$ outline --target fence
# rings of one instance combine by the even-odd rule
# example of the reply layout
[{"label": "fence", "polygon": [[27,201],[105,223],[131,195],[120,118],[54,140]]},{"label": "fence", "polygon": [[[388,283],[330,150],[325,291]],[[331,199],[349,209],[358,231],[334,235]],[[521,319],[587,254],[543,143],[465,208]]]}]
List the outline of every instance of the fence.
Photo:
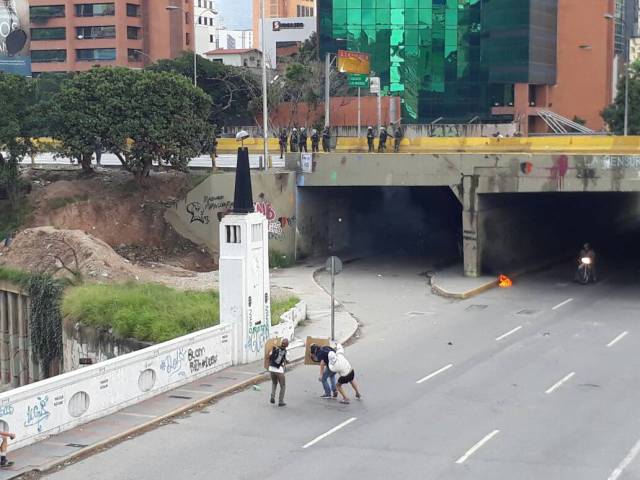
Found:
[{"label": "fence", "polygon": [[[4,390],[29,384],[45,378],[43,364],[38,361],[33,352],[31,340],[29,297],[17,286],[0,280],[0,388]],[[53,376],[60,371],[60,361],[54,361],[50,367],[50,372]]]}]

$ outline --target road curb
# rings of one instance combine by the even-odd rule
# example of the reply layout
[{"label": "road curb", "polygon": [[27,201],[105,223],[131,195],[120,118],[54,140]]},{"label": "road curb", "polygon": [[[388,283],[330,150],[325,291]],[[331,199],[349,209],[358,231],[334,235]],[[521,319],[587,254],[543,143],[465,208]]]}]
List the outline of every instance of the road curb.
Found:
[{"label": "road curb", "polygon": [[[100,449],[125,439],[130,436],[135,435],[146,429],[156,426],[161,423],[196,408],[205,407],[208,403],[258,384],[268,380],[268,372],[263,372],[243,381],[177,408],[167,413],[105,439],[65,456],[28,471],[19,473],[9,478],[13,479],[32,472],[46,473],[60,466],[84,456],[88,456]],[[349,312],[345,310],[354,322],[355,326],[349,334],[341,343],[346,343],[353,338],[359,327],[358,322]],[[304,353],[294,358],[290,363],[291,367],[296,367],[303,364],[304,360]],[[314,285],[327,295],[326,291],[316,282],[315,277],[316,272],[322,270],[323,266],[312,270],[311,276]]]}]

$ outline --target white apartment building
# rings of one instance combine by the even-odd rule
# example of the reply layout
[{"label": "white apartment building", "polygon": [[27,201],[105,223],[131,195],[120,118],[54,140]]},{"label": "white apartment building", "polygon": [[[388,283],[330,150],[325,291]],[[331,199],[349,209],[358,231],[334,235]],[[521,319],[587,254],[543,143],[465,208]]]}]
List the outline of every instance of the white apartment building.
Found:
[{"label": "white apartment building", "polygon": [[196,50],[199,55],[203,55],[207,52],[219,48],[220,38],[219,32],[221,27],[218,13],[213,0],[194,0],[195,14],[195,30]]}]

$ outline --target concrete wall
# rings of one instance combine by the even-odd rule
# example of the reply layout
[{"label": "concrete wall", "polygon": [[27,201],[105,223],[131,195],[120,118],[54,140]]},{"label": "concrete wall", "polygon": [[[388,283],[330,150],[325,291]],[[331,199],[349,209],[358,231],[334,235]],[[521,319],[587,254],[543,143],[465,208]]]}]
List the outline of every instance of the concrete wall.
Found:
[{"label": "concrete wall", "polygon": [[11,448],[19,448],[117,411],[127,406],[230,366],[232,357],[231,344],[232,328],[228,326],[217,326],[94,365],[11,390],[0,395],[0,420],[6,423],[6,429],[17,434],[17,438]]},{"label": "concrete wall", "polygon": [[[179,233],[196,243],[207,246],[217,257],[219,253],[219,224],[223,216],[232,210],[233,206],[235,172],[213,174],[191,191],[171,209],[166,212],[166,219]],[[293,256],[295,248],[296,204],[295,173],[287,171],[269,171],[265,172],[251,172],[253,195],[256,211],[265,214],[269,224],[269,248],[274,251]]]},{"label": "concrete wall", "polygon": [[65,319],[63,323],[63,360],[64,372],[68,372],[136,351],[151,346],[151,343],[138,341],[134,339],[124,339],[116,337],[108,332]]}]

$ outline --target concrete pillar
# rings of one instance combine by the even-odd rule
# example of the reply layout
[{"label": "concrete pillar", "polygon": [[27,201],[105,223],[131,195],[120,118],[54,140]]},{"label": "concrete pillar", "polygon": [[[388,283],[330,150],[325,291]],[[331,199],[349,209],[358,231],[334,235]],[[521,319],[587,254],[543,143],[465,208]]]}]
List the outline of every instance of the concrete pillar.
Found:
[{"label": "concrete pillar", "polygon": [[17,295],[18,330],[18,355],[20,359],[20,368],[19,372],[20,381],[20,385],[25,385],[29,383],[28,362],[29,364],[27,345],[27,324],[29,320],[26,305],[26,297],[23,295]]},{"label": "concrete pillar", "polygon": [[20,384],[19,370],[20,372],[20,359],[18,353],[19,349],[18,340],[18,324],[17,301],[17,294],[9,293],[8,298],[9,341],[10,369],[11,387],[18,387]]},{"label": "concrete pillar", "polygon": [[517,83],[514,87],[514,104],[515,118],[519,123],[519,130],[522,135],[527,136],[529,131],[529,93],[530,85],[526,83]]},{"label": "concrete pillar", "polygon": [[478,185],[478,176],[463,176],[462,201],[463,250],[464,264],[464,275],[470,277],[478,277],[481,273],[481,251],[479,225],[479,218],[478,196],[476,192]]},{"label": "concrete pillar", "polygon": [[0,291],[0,373],[1,383],[4,385],[9,384],[11,380],[10,373],[10,360],[9,337],[8,333],[9,329],[8,297],[9,293],[5,291]]}]

